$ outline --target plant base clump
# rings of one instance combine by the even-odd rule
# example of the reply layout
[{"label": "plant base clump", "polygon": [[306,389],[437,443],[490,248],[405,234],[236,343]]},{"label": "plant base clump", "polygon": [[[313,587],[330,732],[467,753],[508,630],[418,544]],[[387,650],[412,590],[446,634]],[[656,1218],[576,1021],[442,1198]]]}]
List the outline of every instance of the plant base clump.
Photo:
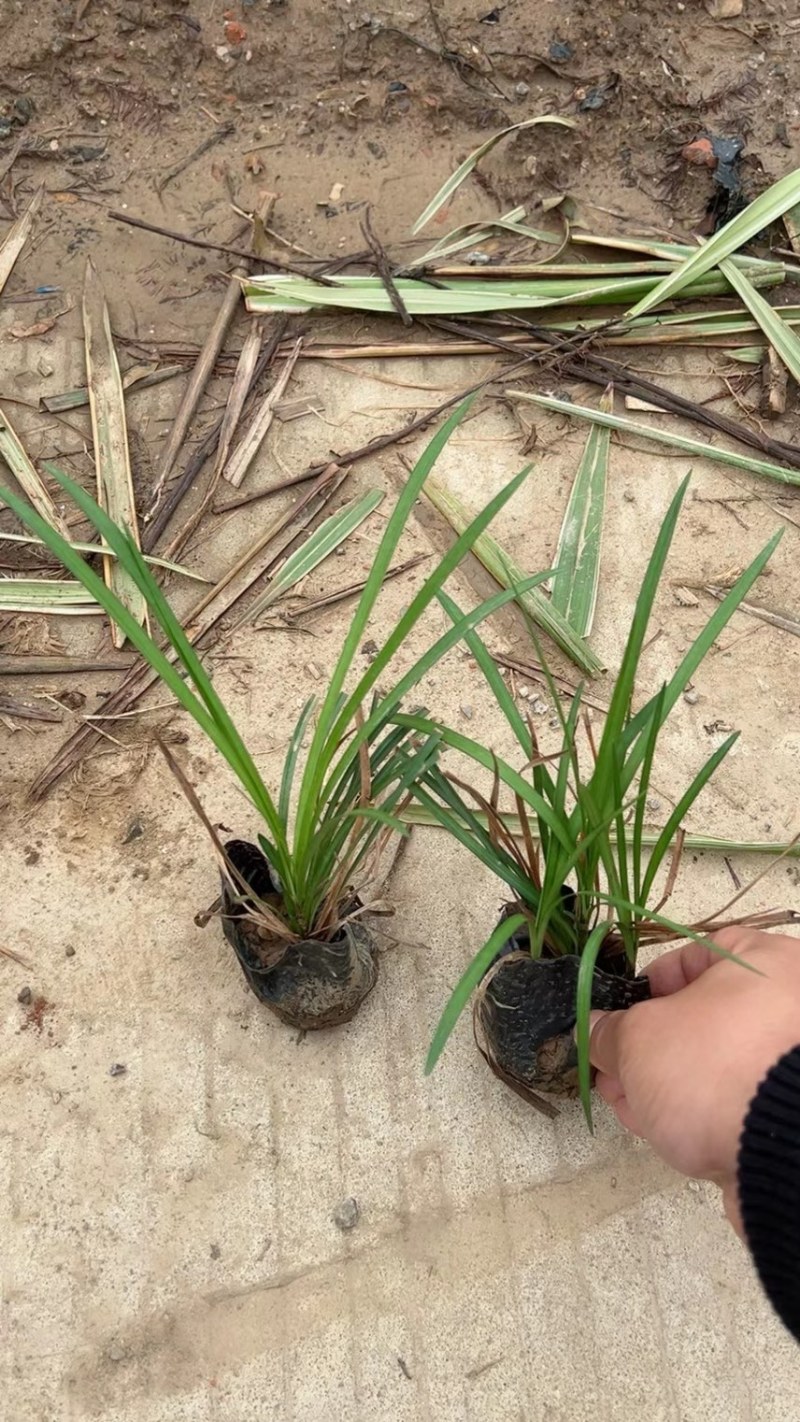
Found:
[{"label": "plant base clump", "polygon": [[[529,934],[524,926],[515,932],[484,978],[473,1009],[477,1045],[496,1074],[513,1087],[574,1098],[579,1092],[577,1047],[574,1038],[578,976],[581,958],[576,954],[531,958]],[[620,943],[610,934],[601,956],[603,967],[595,967],[592,981],[591,1008],[608,1011],[623,1010],[651,996],[647,977],[634,977]],[[502,919],[517,909],[510,904],[503,912]]]},{"label": "plant base clump", "polygon": [[[222,875],[223,930],[238,959],[250,988],[284,1023],[302,1031],[333,1027],[352,1019],[377,981],[378,968],[373,938],[360,919],[346,920],[332,939],[309,939],[298,942],[282,941],[257,922],[259,901],[273,902],[279,894],[262,851],[247,841],[233,840],[225,845],[226,856],[256,897],[250,902],[232,894],[229,881]],[[342,906],[344,916],[359,905],[353,902]]]}]

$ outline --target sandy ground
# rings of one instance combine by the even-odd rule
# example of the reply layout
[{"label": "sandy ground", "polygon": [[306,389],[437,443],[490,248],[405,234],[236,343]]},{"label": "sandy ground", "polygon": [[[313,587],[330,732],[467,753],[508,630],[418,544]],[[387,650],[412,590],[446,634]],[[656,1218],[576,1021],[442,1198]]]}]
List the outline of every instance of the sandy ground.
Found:
[{"label": "sandy ground", "polygon": [[[382,949],[380,982],[354,1023],[298,1041],[251,997],[217,926],[192,923],[217,888],[208,846],[153,748],[153,729],[171,734],[212,818],[246,835],[256,828],[240,795],[191,727],[156,695],[41,806],[25,803],[26,789],[82,715],[100,710],[114,676],[69,678],[88,699],[54,727],[0,725],[5,886],[2,942],[28,964],[0,959],[3,1047],[1,1416],[19,1422],[589,1422],[795,1422],[800,1384],[800,1354],[772,1317],[711,1188],[682,1182],[599,1111],[594,1139],[573,1105],[549,1123],[499,1086],[478,1057],[465,1019],[431,1079],[422,1078],[423,1056],[447,993],[494,920],[503,890],[435,831],[416,831],[386,890],[395,914],[375,921]],[[343,97],[296,100],[291,56],[312,35],[309,9],[247,8],[239,18],[271,34],[250,62],[215,70],[216,11],[176,6],[203,25],[203,62],[193,69],[143,5],[134,32],[115,30],[119,66],[166,101],[151,138],[123,115],[107,119],[118,193],[57,202],[72,180],[53,167],[45,222],[16,270],[0,315],[1,397],[26,402],[83,380],[79,312],[70,310],[48,334],[14,340],[7,327],[60,308],[12,301],[45,281],[77,299],[87,249],[105,278],[117,333],[190,345],[202,340],[218,304],[220,260],[115,228],[104,215],[106,200],[186,230],[236,231],[224,180],[212,166],[233,149],[228,139],[160,203],[148,167],[166,166],[209,132],[197,106],[234,91],[238,162],[257,125],[243,79],[276,95],[284,231],[322,251],[357,242],[357,212],[325,217],[316,205],[340,179],[375,201],[384,232],[399,239],[435,185],[482,133],[479,123],[423,103],[431,83],[459,86],[441,66],[415,83],[408,130],[377,102],[395,69],[369,70],[371,122],[339,143],[313,124]],[[739,615],[694,679],[699,700],[677,704],[657,769],[651,823],[662,823],[677,792],[731,724],[742,737],[688,828],[779,841],[797,831],[799,645],[789,634]],[[722,577],[748,561],[780,524],[787,528],[758,600],[797,614],[798,505],[767,485],[699,460],[656,610],[638,693],[654,691],[712,608],[702,593],[694,607],[676,589]],[[318,413],[276,427],[247,481],[255,487],[396,424],[486,373],[487,361],[422,361],[349,369],[301,362],[289,393],[308,397]],[[786,16],[753,7],[739,31],[716,27],[694,6],[685,20],[660,16],[635,51],[642,88],[627,82],[609,153],[628,131],[637,165],[665,103],[660,42],[682,46],[687,90],[696,95],[761,55],[753,179],[797,166],[796,115],[788,114],[793,154],[773,145],[777,50]],[[238,632],[217,651],[216,680],[267,777],[274,779],[297,710],[331,668],[351,612],[347,604],[316,616],[305,631]],[[637,587],[657,526],[690,461],[614,444],[594,646],[614,671]],[[495,530],[514,557],[531,571],[549,564],[585,432],[538,415],[531,476]],[[437,472],[475,510],[521,465],[522,432],[505,405],[487,399],[453,440]],[[99,124],[78,103],[101,103],[101,76],[78,43],[61,59],[49,11],[21,38],[10,5],[1,8],[21,92],[26,44],[42,43],[30,65],[45,130],[46,82],[74,63],[73,126]],[[404,468],[395,449],[356,467],[342,495],[382,486],[383,508],[303,591],[313,597],[363,576]],[[431,710],[506,749],[503,729],[472,662],[453,651],[420,690]],[[186,559],[213,578],[264,528],[273,500],[204,526]],[[11,407],[32,452],[88,475],[83,412],[58,425],[21,404]],[[184,379],[129,397],[141,485],[180,399]],[[734,892],[724,861],[688,855],[672,906],[677,917],[711,910]],[[666,209],[584,157],[575,192],[661,228]],[[102,624],[39,627],[4,625],[1,646],[108,651]],[[661,377],[696,398],[721,393],[718,367],[696,354],[660,362]],[[586,47],[604,26],[620,48],[620,13],[562,6],[557,17]],[[750,906],[798,906],[797,870],[782,863],[751,895]],[[424,570],[386,587],[368,636],[380,642]],[[440,551],[448,532],[422,505],[401,551]],[[524,626],[511,613],[492,624],[490,645],[526,660]],[[131,7],[94,4],[82,24],[102,38]],[[488,588],[481,570],[466,564],[452,585],[463,602]],[[472,186],[452,220],[497,210],[491,196]],[[510,12],[540,50],[558,23]],[[66,678],[9,682],[15,694],[62,693]],[[457,37],[486,31],[456,6],[445,7]],[[707,194],[693,173],[679,195],[696,216]],[[520,157],[493,171],[503,198],[512,196]],[[22,160],[19,204],[42,174],[33,157]],[[333,1215],[350,1198],[359,1203],[356,1227],[341,1231]],[[376,185],[363,165],[378,138],[385,152]],[[434,613],[413,639],[408,656],[444,624]],[[202,418],[226,395],[228,376],[211,383]],[[737,854],[731,868],[745,881],[762,863]],[[568,145],[547,158],[565,171],[575,153]],[[177,580],[169,588],[180,609],[190,594]],[[553,734],[549,707],[539,714],[545,742]],[[386,196],[396,174],[403,198]],[[780,433],[797,435],[793,412]]]}]

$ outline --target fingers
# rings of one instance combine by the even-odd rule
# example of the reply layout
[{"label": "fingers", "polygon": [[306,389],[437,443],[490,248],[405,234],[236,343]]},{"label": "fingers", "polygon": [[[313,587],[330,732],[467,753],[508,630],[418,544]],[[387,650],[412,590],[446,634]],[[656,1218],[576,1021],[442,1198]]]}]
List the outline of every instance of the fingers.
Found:
[{"label": "fingers", "polygon": [[[725,959],[718,954],[706,943],[692,941],[663,955],[645,970],[654,997],[669,996],[687,987],[713,966],[724,963]],[[733,925],[710,936],[709,942],[737,956],[750,956],[753,950],[765,946],[774,946],[774,941],[768,934]]]},{"label": "fingers", "polygon": [[625,1013],[621,1011],[609,1013],[595,1011],[590,1014],[590,1032],[589,1053],[591,1064],[606,1077],[619,1078],[620,1035]]},{"label": "fingers", "polygon": [[667,996],[682,990],[699,977],[716,962],[720,961],[709,947],[704,944],[692,941],[660,957],[645,970],[650,982],[651,991],[654,997]]}]

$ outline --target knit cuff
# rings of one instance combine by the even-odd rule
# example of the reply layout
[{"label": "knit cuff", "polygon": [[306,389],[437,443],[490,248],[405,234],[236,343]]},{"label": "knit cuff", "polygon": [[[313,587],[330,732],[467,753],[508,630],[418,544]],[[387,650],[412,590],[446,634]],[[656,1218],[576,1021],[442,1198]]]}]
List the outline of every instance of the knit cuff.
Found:
[{"label": "knit cuff", "polygon": [[740,1140],[738,1160],[739,1203],[746,1238],[762,1285],[777,1314],[793,1336],[800,1341],[800,1045],[783,1056],[762,1081],[748,1109]]}]

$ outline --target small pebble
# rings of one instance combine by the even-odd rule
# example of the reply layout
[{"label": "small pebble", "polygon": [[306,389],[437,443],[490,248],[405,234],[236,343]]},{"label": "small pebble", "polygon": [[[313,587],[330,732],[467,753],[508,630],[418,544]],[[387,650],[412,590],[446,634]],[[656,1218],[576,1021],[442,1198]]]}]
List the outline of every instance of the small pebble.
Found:
[{"label": "small pebble", "polygon": [[72,945],[68,945],[65,949],[65,957],[69,958],[74,957],[76,953],[76,949]]},{"label": "small pebble", "polygon": [[29,1005],[32,1001],[33,996],[31,986],[24,986],[19,992],[17,996],[17,1001],[23,1005]]},{"label": "small pebble", "polygon": [[352,1230],[357,1224],[360,1217],[360,1210],[357,1200],[353,1197],[349,1197],[341,1202],[333,1213],[333,1221],[338,1228],[343,1231]]},{"label": "small pebble", "polygon": [[461,704],[460,709],[461,713],[466,719],[471,720],[473,716],[473,712],[472,707],[468,704]]},{"label": "small pebble", "polygon": [[515,85],[515,94],[519,97],[526,97],[530,92],[530,86],[523,81],[521,81]]},{"label": "small pebble", "polygon": [[700,698],[699,694],[694,688],[684,691],[683,698],[686,703],[692,706],[697,704]]},{"label": "small pebble", "polygon": [[548,708],[546,703],[536,696],[530,703],[530,708],[533,713],[537,715],[541,715],[546,713]]},{"label": "small pebble", "polygon": [[523,699],[528,699],[531,694],[531,688],[526,685],[521,685],[518,689],[519,696]]},{"label": "small pebble", "polygon": [[121,1076],[127,1073],[127,1068],[124,1064],[118,1063],[113,1063],[109,1070],[109,1074],[112,1078]]},{"label": "small pebble", "polygon": [[220,1246],[216,1243],[212,1243],[210,1246],[210,1257],[214,1260],[218,1260],[221,1256],[221,1251]]},{"label": "small pebble", "polygon": [[653,797],[646,799],[646,809],[652,813],[658,812],[661,808],[661,803],[660,799]]},{"label": "small pebble", "polygon": [[626,502],[633,503],[635,502],[635,495],[632,490],[626,489],[623,493],[623,497]]},{"label": "small pebble", "polygon": [[115,1342],[110,1344],[106,1351],[106,1355],[109,1360],[116,1363],[124,1360],[127,1355],[127,1351],[120,1342]]}]

